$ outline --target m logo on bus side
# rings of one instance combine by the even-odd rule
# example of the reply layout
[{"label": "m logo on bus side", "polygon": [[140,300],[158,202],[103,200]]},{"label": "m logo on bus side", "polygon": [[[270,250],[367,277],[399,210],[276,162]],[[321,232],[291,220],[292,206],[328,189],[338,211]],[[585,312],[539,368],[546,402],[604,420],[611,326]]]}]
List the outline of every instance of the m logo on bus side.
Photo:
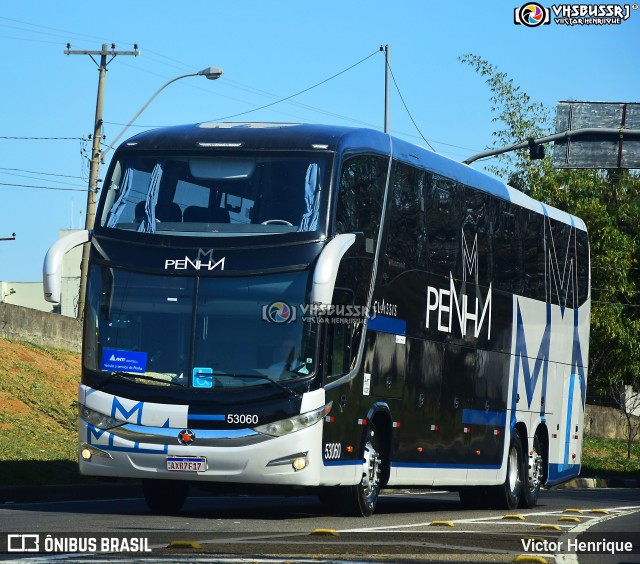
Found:
[{"label": "m logo on bus side", "polygon": [[[428,330],[435,322],[437,331],[452,334],[455,319],[458,323],[460,334],[465,338],[470,322],[474,338],[478,338],[486,320],[487,339],[491,339],[492,311],[492,286],[490,282],[486,295],[482,296],[478,288],[476,295],[470,299],[466,292],[467,280],[479,288],[479,264],[478,235],[474,233],[473,244],[469,245],[463,228],[461,233],[462,281],[460,290],[456,289],[454,275],[450,272],[449,278],[449,289],[427,286],[427,302],[425,326]],[[433,313],[435,319],[431,319]]]}]

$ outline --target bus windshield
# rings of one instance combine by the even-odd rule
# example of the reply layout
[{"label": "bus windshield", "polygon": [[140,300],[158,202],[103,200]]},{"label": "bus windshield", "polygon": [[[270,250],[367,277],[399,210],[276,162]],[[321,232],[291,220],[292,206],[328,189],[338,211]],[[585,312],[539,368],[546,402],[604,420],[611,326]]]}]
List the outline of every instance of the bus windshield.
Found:
[{"label": "bus windshield", "polygon": [[225,154],[162,155],[139,152],[123,152],[117,158],[107,183],[100,216],[100,227],[148,233],[161,233],[169,235],[220,236],[259,235],[263,234],[324,231],[329,178],[330,156],[326,153],[290,153],[257,151],[247,152],[233,156]]},{"label": "bus windshield", "polygon": [[150,275],[130,272],[94,264],[87,292],[87,327],[84,346],[85,368],[108,375],[118,375],[145,385],[197,388],[214,391],[268,385],[268,378],[280,384],[309,377],[315,372],[316,325],[302,315],[309,275],[307,271],[284,273],[260,277],[232,277],[200,278]]}]

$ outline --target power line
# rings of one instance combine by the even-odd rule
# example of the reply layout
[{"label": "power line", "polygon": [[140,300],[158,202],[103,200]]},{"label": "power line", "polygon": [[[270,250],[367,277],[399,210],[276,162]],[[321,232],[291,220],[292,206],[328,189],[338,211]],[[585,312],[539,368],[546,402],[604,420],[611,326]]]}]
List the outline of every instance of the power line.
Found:
[{"label": "power line", "polygon": [[0,167],[0,170],[23,172],[34,174],[49,176],[61,177],[65,178],[84,179],[84,177],[80,176],[60,174],[47,172],[42,172],[23,169],[18,168],[14,168]]},{"label": "power line", "polygon": [[[61,33],[67,37],[71,35],[81,40],[92,39],[90,40],[102,39],[97,36],[35,24],[11,18],[0,16],[0,20],[39,29],[29,29],[0,23],[0,26],[30,33],[39,33],[43,35],[57,36]],[[182,69],[195,69],[194,66],[145,47],[145,53],[156,55],[147,57],[165,66]],[[370,123],[296,102],[291,102],[301,108],[341,119],[367,127],[377,128],[378,126]],[[391,131],[406,137],[422,139],[431,149],[435,151],[429,140],[424,137],[409,111],[395,78],[391,72],[395,86],[409,116],[418,132],[419,136],[396,130]],[[284,98],[279,98],[275,102],[237,114],[211,121],[218,121],[235,117],[263,109],[288,100],[318,86],[342,73],[338,73],[332,77],[300,92]],[[276,95],[227,79],[225,82],[236,88],[263,96],[276,97]],[[447,147],[462,149],[467,151],[472,149],[432,139],[431,142]],[[163,127],[163,125],[135,125],[134,127],[151,129],[157,127]],[[57,41],[31,40],[40,42],[57,44]],[[103,122],[113,125],[124,125],[117,122],[108,122]],[[7,137],[0,137],[0,139],[15,139]],[[20,38],[14,38],[28,41],[30,39]],[[122,43],[132,43],[128,41],[118,41]],[[138,72],[145,69],[136,68]],[[341,72],[347,72],[351,67]],[[22,137],[18,139],[32,139]],[[234,100],[238,98],[227,97]],[[220,92],[215,95],[221,96]],[[360,64],[363,60],[353,66]],[[49,30],[44,32],[39,30]],[[164,59],[169,62],[159,60]],[[53,138],[42,138],[46,139],[55,139]],[[59,139],[68,139],[66,138],[55,138]]]},{"label": "power line", "polygon": [[3,35],[0,35],[0,38],[4,39],[8,39],[14,41],[23,41],[35,43],[43,43],[48,44],[59,45],[60,43],[56,41],[52,41],[33,39],[29,39],[21,37],[15,37]]},{"label": "power line", "polygon": [[9,183],[0,182],[0,186],[15,187],[32,189],[53,190],[62,191],[66,191],[87,192],[88,188],[72,188],[52,187],[32,185],[19,184]]},{"label": "power line", "polygon": [[298,92],[265,105],[243,112],[219,118],[217,118],[207,121],[222,121],[257,111],[270,107],[293,98],[309,91],[323,84],[324,84],[345,73],[357,66],[363,63],[380,52],[377,50],[371,54],[343,70],[313,85]]},{"label": "power line", "polygon": [[[305,110],[312,111],[358,124],[362,126],[375,128],[377,126],[370,123],[318,108],[295,101],[289,100],[293,97],[296,96],[302,92],[283,98],[279,96],[233,80],[225,79],[224,84],[229,85],[233,88],[261,96],[275,99],[275,102],[231,116],[224,118],[220,118],[220,120],[226,119],[265,108],[286,100],[291,104]],[[219,92],[213,93],[210,91],[192,84],[188,84],[189,88],[205,91],[207,94],[229,99],[237,102],[241,102],[247,104],[251,103],[236,97],[224,95]],[[135,124],[131,127],[142,129],[149,129],[162,127],[166,127],[166,124]],[[104,123],[110,125],[123,126],[127,124],[118,122],[106,121]],[[165,78],[161,74],[142,69],[142,72]],[[131,66],[124,62],[120,63],[125,66]],[[322,82],[330,81],[332,77]],[[279,112],[288,115],[292,115],[284,112]],[[350,69],[346,69],[341,72],[345,72]],[[293,115],[297,119],[301,119],[297,116]],[[308,90],[316,86],[311,86]]]},{"label": "power line", "polygon": [[0,139],[9,140],[78,140],[82,141],[85,139],[81,137],[34,137],[12,136],[0,136]]},{"label": "power line", "polygon": [[[4,172],[0,171],[0,174],[33,180],[39,180],[37,181],[43,180],[37,176],[34,176],[23,174],[8,172]],[[79,184],[74,184],[67,182],[69,181],[60,180],[48,179],[48,181],[56,184],[60,184],[70,186],[74,186],[79,187]]]},{"label": "power line", "polygon": [[395,86],[399,96],[407,113],[413,124],[420,136],[432,151],[436,152],[432,145],[427,140],[422,133],[412,115],[408,108],[408,107],[400,90],[394,74],[389,64],[389,70]]},{"label": "power line", "polygon": [[[79,39],[95,41],[96,40],[102,41],[106,39],[87,34],[74,32],[48,26],[45,26],[11,18],[0,16],[0,20],[3,20],[36,28],[58,32],[66,39],[70,36],[74,36]],[[44,34],[46,32],[42,32],[37,29],[30,30],[32,29],[17,28],[14,26],[10,26],[6,24],[0,24],[4,27],[7,27],[25,31],[32,33],[40,33]],[[126,43],[128,42],[121,41],[121,43]],[[49,35],[53,35],[55,34],[47,33]],[[110,42],[113,39],[109,39]]]},{"label": "power line", "polygon": [[[48,26],[44,26],[6,17],[0,16],[1,20],[50,31],[57,32],[56,34],[12,26],[5,24],[0,24],[2,27],[14,28],[22,31],[54,35],[61,33],[75,36],[80,39],[88,38],[95,40],[97,36],[69,31]],[[368,59],[368,57],[363,60],[327,79],[307,89],[287,97],[278,99],[274,102],[254,109],[211,121],[218,121],[235,117],[263,109],[291,99],[326,82],[347,71]],[[195,69],[195,67],[177,59],[169,57],[151,49],[145,48],[146,53],[156,55],[147,57],[165,66],[182,69]],[[373,124],[296,102],[294,102],[298,107],[359,124],[363,126],[376,128],[377,126]],[[395,133],[409,137],[422,139],[431,149],[436,151],[420,130],[409,111],[392,71],[391,72],[393,81],[403,104],[419,135],[417,136],[396,130]],[[239,89],[265,96],[276,97],[267,92],[226,79],[225,82]],[[444,146],[468,150],[469,148],[434,140],[432,142]],[[164,127],[161,125],[137,125],[133,127],[146,128]],[[104,123],[120,126],[125,124],[104,121]],[[163,62],[159,59],[164,59],[172,63]],[[119,41],[124,44],[128,41]],[[227,97],[234,100],[238,99],[231,97]],[[138,72],[142,69],[137,68]],[[219,97],[221,94],[216,93]]]}]

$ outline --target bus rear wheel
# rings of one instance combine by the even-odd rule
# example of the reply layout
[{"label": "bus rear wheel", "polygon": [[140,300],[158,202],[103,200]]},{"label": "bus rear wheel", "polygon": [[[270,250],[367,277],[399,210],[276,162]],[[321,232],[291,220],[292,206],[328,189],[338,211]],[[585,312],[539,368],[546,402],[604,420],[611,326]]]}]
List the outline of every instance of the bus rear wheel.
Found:
[{"label": "bus rear wheel", "polygon": [[366,432],[362,454],[363,463],[360,483],[345,487],[341,501],[342,511],[345,515],[367,517],[373,515],[378,499],[381,486],[382,466],[382,458],[375,426],[370,422]]},{"label": "bus rear wheel", "polygon": [[143,494],[146,502],[149,508],[153,513],[162,514],[176,514],[181,510],[186,500],[188,492],[188,483],[183,481],[159,480],[143,480]]},{"label": "bus rear wheel", "polygon": [[495,487],[495,494],[496,506],[502,508],[512,510],[518,507],[523,491],[524,463],[522,444],[518,430],[514,428],[511,434],[511,439],[508,453],[507,466],[507,474],[504,484]]},{"label": "bus rear wheel", "polygon": [[532,455],[528,457],[528,463],[524,463],[524,474],[525,482],[520,503],[520,508],[532,508],[536,506],[540,491],[543,475],[543,460],[540,441],[536,434],[533,443],[533,451]]}]

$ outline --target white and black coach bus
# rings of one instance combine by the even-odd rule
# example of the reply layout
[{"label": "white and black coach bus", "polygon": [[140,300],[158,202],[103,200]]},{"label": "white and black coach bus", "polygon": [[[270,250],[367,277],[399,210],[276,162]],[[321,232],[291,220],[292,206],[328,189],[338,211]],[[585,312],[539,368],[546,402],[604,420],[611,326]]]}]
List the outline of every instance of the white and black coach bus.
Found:
[{"label": "white and black coach bus", "polygon": [[373,130],[311,125],[204,123],[153,130],[128,139],[115,153],[100,198],[94,231],[72,235],[52,246],[45,260],[45,291],[50,301],[60,300],[60,258],[71,246],[90,240],[81,383],[79,389],[79,465],[83,475],[140,478],[151,510],[177,512],[185,501],[189,481],[225,491],[313,492],[347,514],[371,515],[381,488],[420,486],[458,489],[463,503],[478,506],[533,507],[541,488],[577,477],[580,467],[590,322],[590,258],[586,227],[580,219],[545,205],[471,168]]}]

